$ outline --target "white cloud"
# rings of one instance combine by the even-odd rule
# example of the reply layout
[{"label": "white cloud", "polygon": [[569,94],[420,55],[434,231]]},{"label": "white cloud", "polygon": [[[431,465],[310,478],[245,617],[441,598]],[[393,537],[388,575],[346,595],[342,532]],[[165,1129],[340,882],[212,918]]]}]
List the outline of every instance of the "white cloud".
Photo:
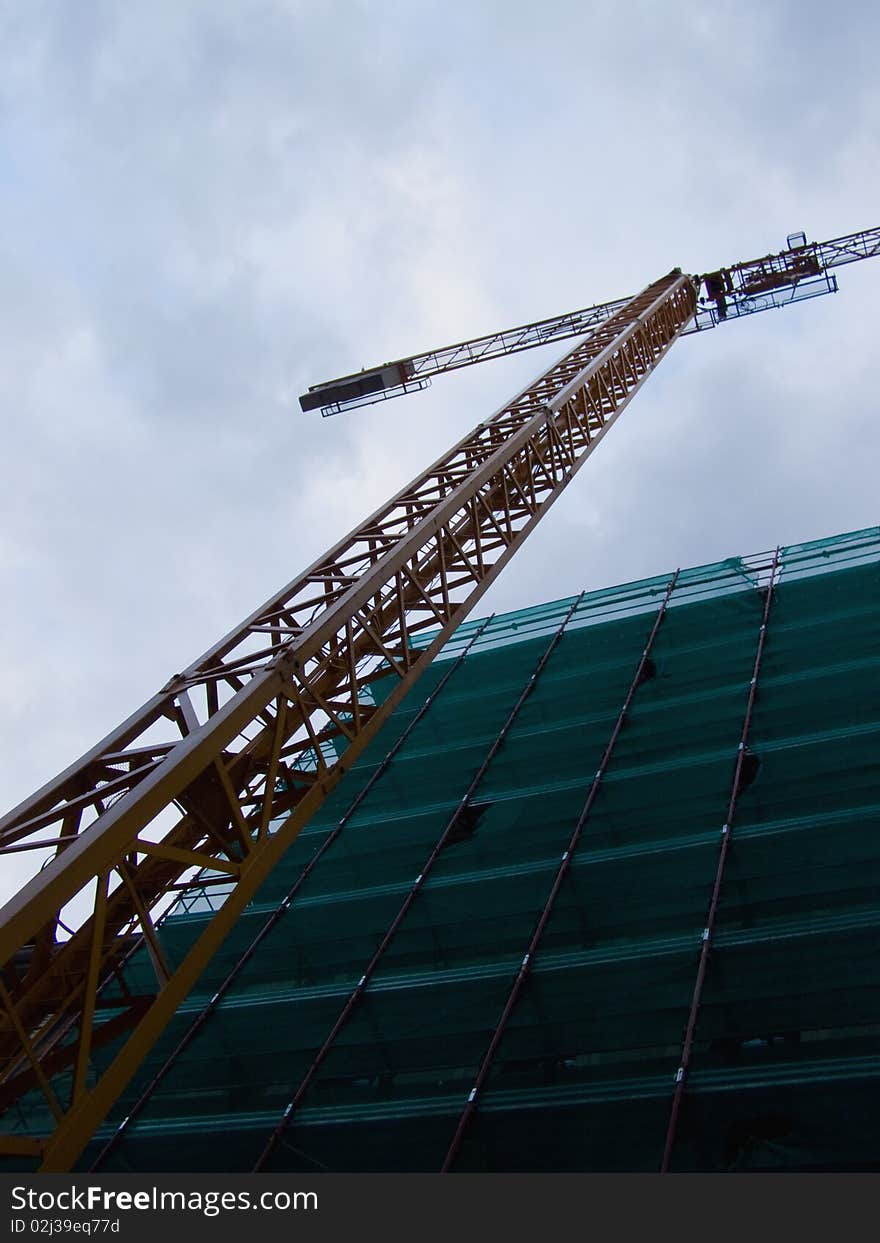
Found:
[{"label": "white cloud", "polygon": [[[2,594],[0,804],[10,806],[74,758],[213,640],[528,379],[544,359],[533,354],[439,380],[429,393],[329,421],[300,416],[294,398],[308,384],[420,348],[634,291],[677,263],[696,271],[778,248],[791,228],[822,238],[877,223],[880,100],[872,60],[880,19],[867,9],[844,32],[811,3],[631,3],[322,4],[256,0],[76,5],[0,5],[0,213],[0,365],[5,411],[0,563]],[[867,264],[841,270],[841,295],[680,343],[485,602],[498,609],[876,522],[873,308],[880,273]]]}]

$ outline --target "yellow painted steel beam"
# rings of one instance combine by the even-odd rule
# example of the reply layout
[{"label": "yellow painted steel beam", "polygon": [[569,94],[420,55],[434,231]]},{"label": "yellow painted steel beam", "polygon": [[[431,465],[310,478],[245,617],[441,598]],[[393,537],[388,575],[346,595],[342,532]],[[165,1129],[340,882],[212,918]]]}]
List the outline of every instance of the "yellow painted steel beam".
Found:
[{"label": "yellow painted steel beam", "polygon": [[[13,1020],[0,1034],[0,1082],[13,1094],[29,1058],[19,1033],[25,1032],[33,1054],[48,1066],[76,1022],[80,1030],[74,1093],[45,1143],[43,1169],[69,1169],[272,868],[575,474],[695,313],[696,286],[677,271],[647,287],[306,571],[180,675],[88,754],[0,822],[0,847],[77,818],[79,833],[0,913],[0,952]],[[88,1049],[97,1046],[102,1018],[98,995],[131,953],[131,930],[180,891],[197,868],[227,872],[232,889],[180,966],[166,976],[145,1013],[133,1012],[133,1028],[112,1063],[87,1087]],[[64,943],[53,942],[59,913],[81,894],[92,893],[99,881],[94,911]],[[376,706],[369,689],[377,675],[399,679],[390,696]],[[412,648],[410,636],[429,627],[437,633],[427,648]],[[39,969],[27,967],[28,948],[42,937]],[[156,747],[155,733],[164,721],[169,737]],[[328,743],[346,747],[340,758],[326,750]],[[166,824],[160,841],[144,837]],[[124,877],[113,889],[99,878]]]}]

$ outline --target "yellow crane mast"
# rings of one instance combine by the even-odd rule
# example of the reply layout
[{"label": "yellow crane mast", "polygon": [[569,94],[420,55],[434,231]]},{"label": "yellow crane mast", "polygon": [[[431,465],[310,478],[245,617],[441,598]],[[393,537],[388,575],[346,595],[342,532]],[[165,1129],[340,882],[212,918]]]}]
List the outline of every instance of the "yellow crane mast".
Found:
[{"label": "yellow crane mast", "polygon": [[[678,337],[727,320],[837,289],[830,268],[880,253],[880,228],[815,245],[796,235],[785,252],[696,277],[674,270],[632,297],[404,359],[311,389],[301,404],[331,413],[423,387],[433,374],[558,339],[581,338],[566,354],[166,685],[92,749],[0,820],[0,854],[37,850],[45,865],[0,912],[0,1104],[5,1116],[0,1155],[32,1158],[45,1171],[70,1169],[266,876],[540,520]],[[180,895],[214,880],[231,890],[181,964],[167,962],[156,920]],[[14,1104],[33,1092],[44,1101],[49,1123],[41,1135],[16,1129]],[[152,961],[154,984],[135,993],[126,985],[126,963],[143,946]],[[391,673],[397,680],[391,695],[377,704],[370,686]],[[105,1069],[96,1067],[92,1055],[114,1043],[120,1047]],[[412,643],[425,630],[433,633],[428,647]]]}]

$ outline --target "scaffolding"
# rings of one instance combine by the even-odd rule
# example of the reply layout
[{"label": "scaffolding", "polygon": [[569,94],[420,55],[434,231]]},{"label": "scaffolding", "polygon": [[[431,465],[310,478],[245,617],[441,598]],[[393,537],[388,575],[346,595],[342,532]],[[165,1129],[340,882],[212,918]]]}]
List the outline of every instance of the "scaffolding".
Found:
[{"label": "scaffolding", "polygon": [[[880,968],[874,948],[880,917],[880,779],[875,761],[880,717],[880,527],[682,571],[463,625],[262,886],[84,1155],[80,1167],[111,1170],[657,1170],[663,1161],[677,1170],[860,1168],[880,1162],[874,1117],[880,1096]],[[162,952],[173,966],[182,959],[230,887],[221,875],[209,875],[158,926]],[[46,1129],[45,1102],[36,1090],[15,1105],[22,1137]],[[129,960],[123,983],[135,997],[153,972],[146,946]],[[94,1052],[96,1074],[115,1052],[111,1044]]]}]

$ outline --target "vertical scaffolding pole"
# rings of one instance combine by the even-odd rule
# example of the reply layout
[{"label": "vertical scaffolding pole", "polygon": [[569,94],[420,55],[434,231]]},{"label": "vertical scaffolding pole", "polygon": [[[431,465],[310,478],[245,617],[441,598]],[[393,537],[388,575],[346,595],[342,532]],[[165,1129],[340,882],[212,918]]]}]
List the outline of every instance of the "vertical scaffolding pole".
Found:
[{"label": "vertical scaffolding pole", "polygon": [[534,958],[563,882],[571,866],[573,856],[591,811],[637,688],[641,682],[657,633],[664,618],[679,575],[677,569],[669,584],[598,769],[591,783],[584,805],[558,867],[549,893],[480,1066],[441,1167],[443,1174],[451,1170],[469,1122],[477,1107],[480,1094],[490,1071],[495,1055],[532,966]]},{"label": "vertical scaffolding pole", "polygon": [[463,814],[470,804],[489,767],[503,744],[522,707],[530,695],[585,593],[581,592],[567,611],[465,792],[451,816],[398,911],[389,925],[357,984],[349,995],[332,1028],[319,1049],[253,1167],[254,1172],[262,1171],[288,1128],[310,1085],[368,986],[370,980],[420,891],[424,888],[438,858]]},{"label": "vertical scaffolding pole", "polygon": [[749,686],[742,730],[737,752],[734,774],[725,822],[721,830],[721,842],[716,872],[705,925],[702,935],[696,978],[683,1041],[680,1063],[675,1076],[675,1087],[666,1136],[660,1172],[668,1172],[677,1131],[678,1121],[692,1055],[696,1024],[711,952],[719,902],[741,785],[743,764],[747,748],[765,642],[770,609],[779,569],[780,551],[778,546],[773,555],[763,608],[754,663]]},{"label": "vertical scaffolding pole", "polygon": [[118,1147],[127,1131],[141,1114],[152,1096],[184,1052],[202,1029],[259,947],[293,903],[307,880],[331,848],[367,796],[384,774],[401,748],[430,709],[447,684],[461,666],[474,645],[495,617],[494,613],[483,620],[405,729],[351,803],[345,813],[306,865],[281,902],[270,915],[181,1039],[166,1059],[90,1166],[90,1172],[97,1172]]}]

